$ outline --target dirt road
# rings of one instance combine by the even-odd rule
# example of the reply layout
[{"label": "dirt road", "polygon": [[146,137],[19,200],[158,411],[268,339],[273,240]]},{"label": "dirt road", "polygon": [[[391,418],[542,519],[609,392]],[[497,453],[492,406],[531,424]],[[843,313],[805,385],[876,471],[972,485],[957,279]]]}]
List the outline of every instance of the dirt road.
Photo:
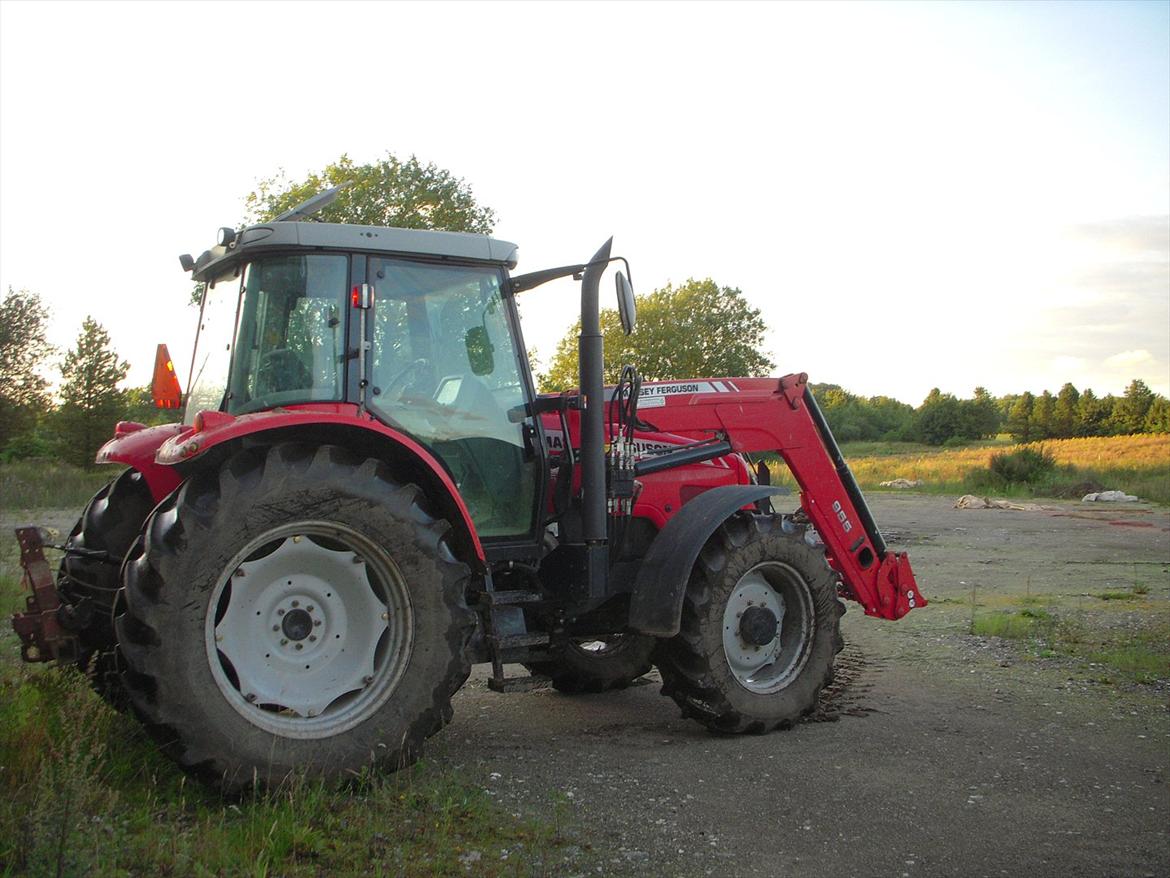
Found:
[{"label": "dirt road", "polygon": [[968,636],[972,585],[984,613],[1011,595],[1028,594],[1072,605],[1108,588],[1140,583],[1149,590],[1147,613],[1170,613],[1170,514],[1143,506],[1096,510],[1074,503],[1054,503],[1046,511],[954,510],[945,498],[904,494],[873,497],[874,514],[894,547],[909,550],[930,606],[895,624],[866,619],[854,608],[843,621],[849,645],[842,656],[840,682],[817,717],[784,734],[721,738],[680,717],[674,703],[659,695],[656,675],[620,693],[567,697],[550,691],[504,696],[488,692],[481,668],[456,699],[456,722],[432,742],[431,757],[466,770],[506,805],[543,811],[557,799],[582,831],[582,850],[568,849],[559,874],[890,876],[1162,876],[1170,874],[1170,726],[1166,689],[1101,683],[1095,670],[1065,659],[1030,659],[1011,644]]}]

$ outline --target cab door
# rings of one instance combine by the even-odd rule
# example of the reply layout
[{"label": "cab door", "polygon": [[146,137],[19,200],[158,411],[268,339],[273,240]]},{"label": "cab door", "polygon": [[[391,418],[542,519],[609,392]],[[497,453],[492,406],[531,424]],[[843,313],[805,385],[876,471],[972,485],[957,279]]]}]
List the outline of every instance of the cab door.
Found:
[{"label": "cab door", "polygon": [[534,422],[523,413],[532,396],[529,374],[514,333],[509,304],[502,295],[504,273],[495,266],[450,265],[384,257],[369,258],[369,277],[375,291],[372,327],[368,405],[374,415],[427,445],[447,467],[467,506],[485,548],[514,545],[528,555],[536,545],[543,480]]}]

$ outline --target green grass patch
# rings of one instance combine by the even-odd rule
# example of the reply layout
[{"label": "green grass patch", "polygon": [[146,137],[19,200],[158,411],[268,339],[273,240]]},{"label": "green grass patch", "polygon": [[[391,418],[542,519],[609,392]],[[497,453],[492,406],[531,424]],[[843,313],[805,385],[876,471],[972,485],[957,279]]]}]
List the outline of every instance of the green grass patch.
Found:
[{"label": "green grass patch", "polygon": [[1091,596],[1103,601],[1125,601],[1136,600],[1140,597],[1132,592],[1120,591],[1107,591],[1094,594]]},{"label": "green grass patch", "polygon": [[[1170,616],[1159,610],[1134,622],[1132,613],[1126,613],[1127,621],[1121,624],[1113,614],[1087,613],[1049,607],[1042,609],[1027,606],[1017,611],[998,611],[976,616],[971,623],[971,634],[1019,641],[1032,655],[1044,658],[1069,658],[1104,667],[1119,680],[1143,684],[1170,680]],[[1106,592],[1094,596],[1108,600],[1131,600],[1135,597],[1129,592]],[[1101,682],[1114,682],[1113,677],[1101,676]]]},{"label": "green grass patch", "polygon": [[53,507],[76,507],[79,511],[95,492],[121,471],[122,467],[110,466],[81,468],[58,462],[39,460],[27,460],[0,465],[0,510],[17,510]]},{"label": "green grass patch", "polygon": [[274,789],[229,799],[190,779],[161,755],[134,720],[111,710],[93,694],[83,676],[71,670],[7,666],[0,677],[0,875],[255,875],[311,876],[339,874],[520,876],[556,874],[567,867],[565,848],[572,840],[579,851],[584,847],[568,824],[566,803],[551,798],[541,819],[514,816],[466,774],[424,763],[394,774],[373,774],[342,787],[299,778]]}]

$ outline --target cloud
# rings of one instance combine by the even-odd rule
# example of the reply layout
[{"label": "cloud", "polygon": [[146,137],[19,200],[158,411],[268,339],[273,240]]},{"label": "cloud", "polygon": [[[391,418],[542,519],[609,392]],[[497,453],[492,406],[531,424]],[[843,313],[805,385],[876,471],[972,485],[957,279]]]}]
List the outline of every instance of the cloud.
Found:
[{"label": "cloud", "polygon": [[1155,359],[1147,349],[1123,351],[1105,359],[1104,364],[1108,367],[1114,369],[1128,369],[1143,368],[1156,363]]},{"label": "cloud", "polygon": [[1057,386],[1066,381],[1101,392],[1121,392],[1132,379],[1140,378],[1159,393],[1170,391],[1170,215],[1128,217],[1077,226],[1066,230],[1065,239],[1071,246],[1069,267],[1044,291],[1049,303],[1030,311],[1007,309],[1005,318],[1011,327],[1005,335],[1013,351],[1008,355],[1025,386],[1042,380]]}]

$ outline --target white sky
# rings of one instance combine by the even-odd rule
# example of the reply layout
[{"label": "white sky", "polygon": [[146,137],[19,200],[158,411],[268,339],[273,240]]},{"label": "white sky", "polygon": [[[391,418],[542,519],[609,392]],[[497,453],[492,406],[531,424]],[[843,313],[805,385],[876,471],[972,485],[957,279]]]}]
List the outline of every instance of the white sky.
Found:
[{"label": "white sky", "polygon": [[[641,291],[693,276],[740,288],[764,314],[778,374],[797,370],[865,395],[885,393],[917,405],[932,386],[967,397],[978,383],[997,394],[1058,388],[1064,381],[1118,394],[1134,376],[1170,395],[1170,2],[1041,4],[491,3],[33,3],[0,1],[0,286],[37,290],[53,306],[52,341],[70,347],[87,312],[106,325],[136,384],[148,382],[156,342],[167,341],[178,362],[187,363],[196,319],[177,255],[210,247],[217,226],[238,223],[244,195],[281,166],[294,178],[348,153],[357,162],[413,153],[462,177],[499,216],[495,235],[521,244],[519,272],[584,260],[612,233]],[[576,289],[564,281],[522,297],[527,342],[547,358],[577,311]]]}]

